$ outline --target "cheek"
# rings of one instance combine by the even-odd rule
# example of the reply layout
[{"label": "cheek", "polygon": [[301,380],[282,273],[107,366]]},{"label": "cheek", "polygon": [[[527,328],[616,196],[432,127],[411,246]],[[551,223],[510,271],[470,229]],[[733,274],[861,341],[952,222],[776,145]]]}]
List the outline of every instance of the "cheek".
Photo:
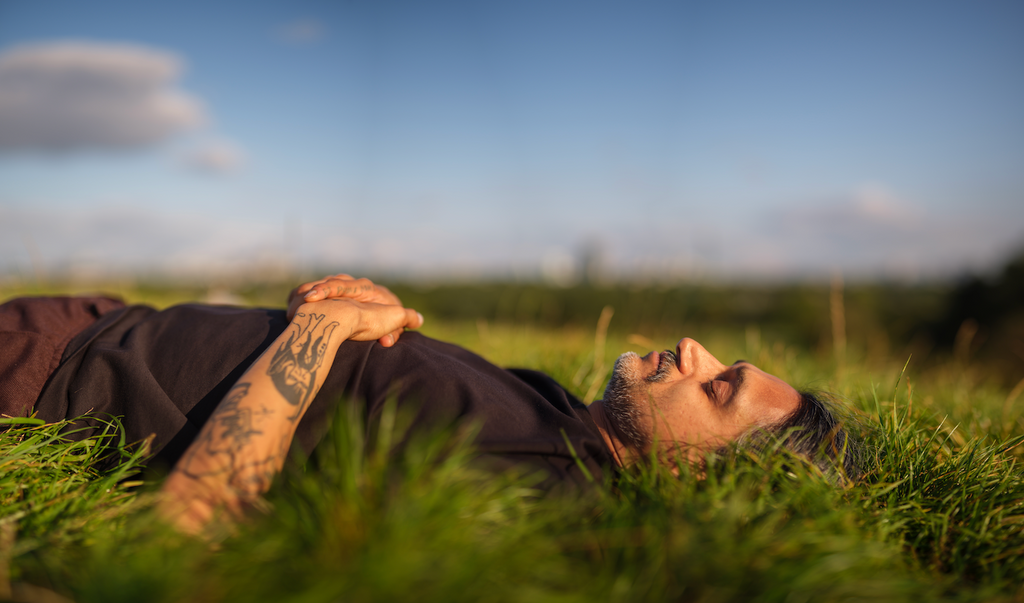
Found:
[{"label": "cheek", "polygon": [[673,440],[682,442],[695,443],[694,439],[701,441],[712,433],[705,400],[701,400],[702,393],[699,384],[679,384],[656,394],[656,403],[654,409],[654,416],[650,417],[654,433],[663,441]]}]

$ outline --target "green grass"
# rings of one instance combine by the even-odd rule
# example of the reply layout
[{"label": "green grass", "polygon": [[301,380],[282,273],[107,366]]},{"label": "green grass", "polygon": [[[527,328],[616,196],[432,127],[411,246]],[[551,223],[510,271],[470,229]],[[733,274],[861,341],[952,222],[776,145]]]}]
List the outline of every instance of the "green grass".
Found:
[{"label": "green grass", "polygon": [[[860,415],[866,448],[866,478],[850,488],[836,488],[816,470],[779,455],[763,457],[738,454],[712,460],[702,480],[683,467],[678,479],[666,470],[647,468],[574,497],[537,497],[528,477],[480,474],[469,462],[471,452],[455,433],[437,433],[415,440],[398,457],[382,452],[402,431],[402,415],[367,442],[359,417],[342,414],[312,459],[287,468],[251,522],[206,544],[176,536],[154,523],[148,493],[156,484],[132,487],[140,452],[109,434],[106,442],[61,443],[54,426],[14,425],[0,437],[0,555],[7,565],[12,595],[46,589],[77,601],[601,601],[1022,600],[1024,589],[1024,481],[1019,463],[1024,425],[1020,403],[976,365],[956,360],[921,368],[896,354],[883,356],[853,343],[842,368],[825,352],[771,339],[745,328],[702,333],[701,341],[724,361],[745,357],[797,385],[835,391]],[[669,347],[682,333],[612,332],[601,346],[592,327],[553,328],[489,321],[429,321],[425,333],[464,344],[502,365],[528,366],[549,372],[581,397],[602,384],[615,357],[624,350]]]}]

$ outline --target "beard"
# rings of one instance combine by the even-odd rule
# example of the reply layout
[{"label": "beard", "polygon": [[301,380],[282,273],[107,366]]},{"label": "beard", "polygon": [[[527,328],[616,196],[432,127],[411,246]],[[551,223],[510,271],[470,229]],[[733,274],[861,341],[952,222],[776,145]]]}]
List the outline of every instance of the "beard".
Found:
[{"label": "beard", "polygon": [[660,358],[657,370],[651,375],[642,375],[640,369],[641,363],[639,355],[633,352],[626,352],[617,359],[603,399],[604,408],[619,435],[624,439],[626,444],[641,452],[645,451],[652,443],[651,399],[649,391],[649,384],[663,381],[676,367],[676,355],[668,349]]}]

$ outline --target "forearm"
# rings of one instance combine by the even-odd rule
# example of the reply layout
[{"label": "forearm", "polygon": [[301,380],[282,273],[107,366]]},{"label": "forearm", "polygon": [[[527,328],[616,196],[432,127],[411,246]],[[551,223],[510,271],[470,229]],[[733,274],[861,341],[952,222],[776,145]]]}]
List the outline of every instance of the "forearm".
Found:
[{"label": "forearm", "polygon": [[164,512],[186,530],[195,532],[212,517],[216,508],[223,506],[236,515],[269,488],[273,477],[283,466],[298,423],[322,385],[342,341],[351,335],[352,326],[327,315],[300,311],[289,326],[242,376],[217,408],[164,484]]},{"label": "forearm", "polygon": [[274,475],[283,465],[298,423],[325,380],[340,345],[346,340],[368,341],[381,340],[381,346],[394,345],[394,334],[405,328],[418,328],[424,319],[413,310],[394,304],[384,304],[346,299],[330,299],[300,305],[291,324],[243,375],[215,411],[165,482],[160,509],[164,516],[184,531],[198,533],[213,517],[218,508],[224,507],[236,515],[268,489]]}]

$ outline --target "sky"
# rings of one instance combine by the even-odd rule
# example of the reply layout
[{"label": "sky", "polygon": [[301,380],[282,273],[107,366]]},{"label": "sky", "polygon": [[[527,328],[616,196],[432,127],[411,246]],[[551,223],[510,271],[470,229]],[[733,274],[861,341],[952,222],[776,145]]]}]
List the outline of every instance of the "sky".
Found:
[{"label": "sky", "polygon": [[393,2],[152,2],[0,0],[0,274],[64,273],[85,277],[116,273],[211,275],[285,269],[359,271],[414,277],[540,278],[568,285],[590,264],[605,279],[818,278],[839,272],[851,278],[934,279],[993,269],[1024,244],[1024,8],[1020,2]]}]

